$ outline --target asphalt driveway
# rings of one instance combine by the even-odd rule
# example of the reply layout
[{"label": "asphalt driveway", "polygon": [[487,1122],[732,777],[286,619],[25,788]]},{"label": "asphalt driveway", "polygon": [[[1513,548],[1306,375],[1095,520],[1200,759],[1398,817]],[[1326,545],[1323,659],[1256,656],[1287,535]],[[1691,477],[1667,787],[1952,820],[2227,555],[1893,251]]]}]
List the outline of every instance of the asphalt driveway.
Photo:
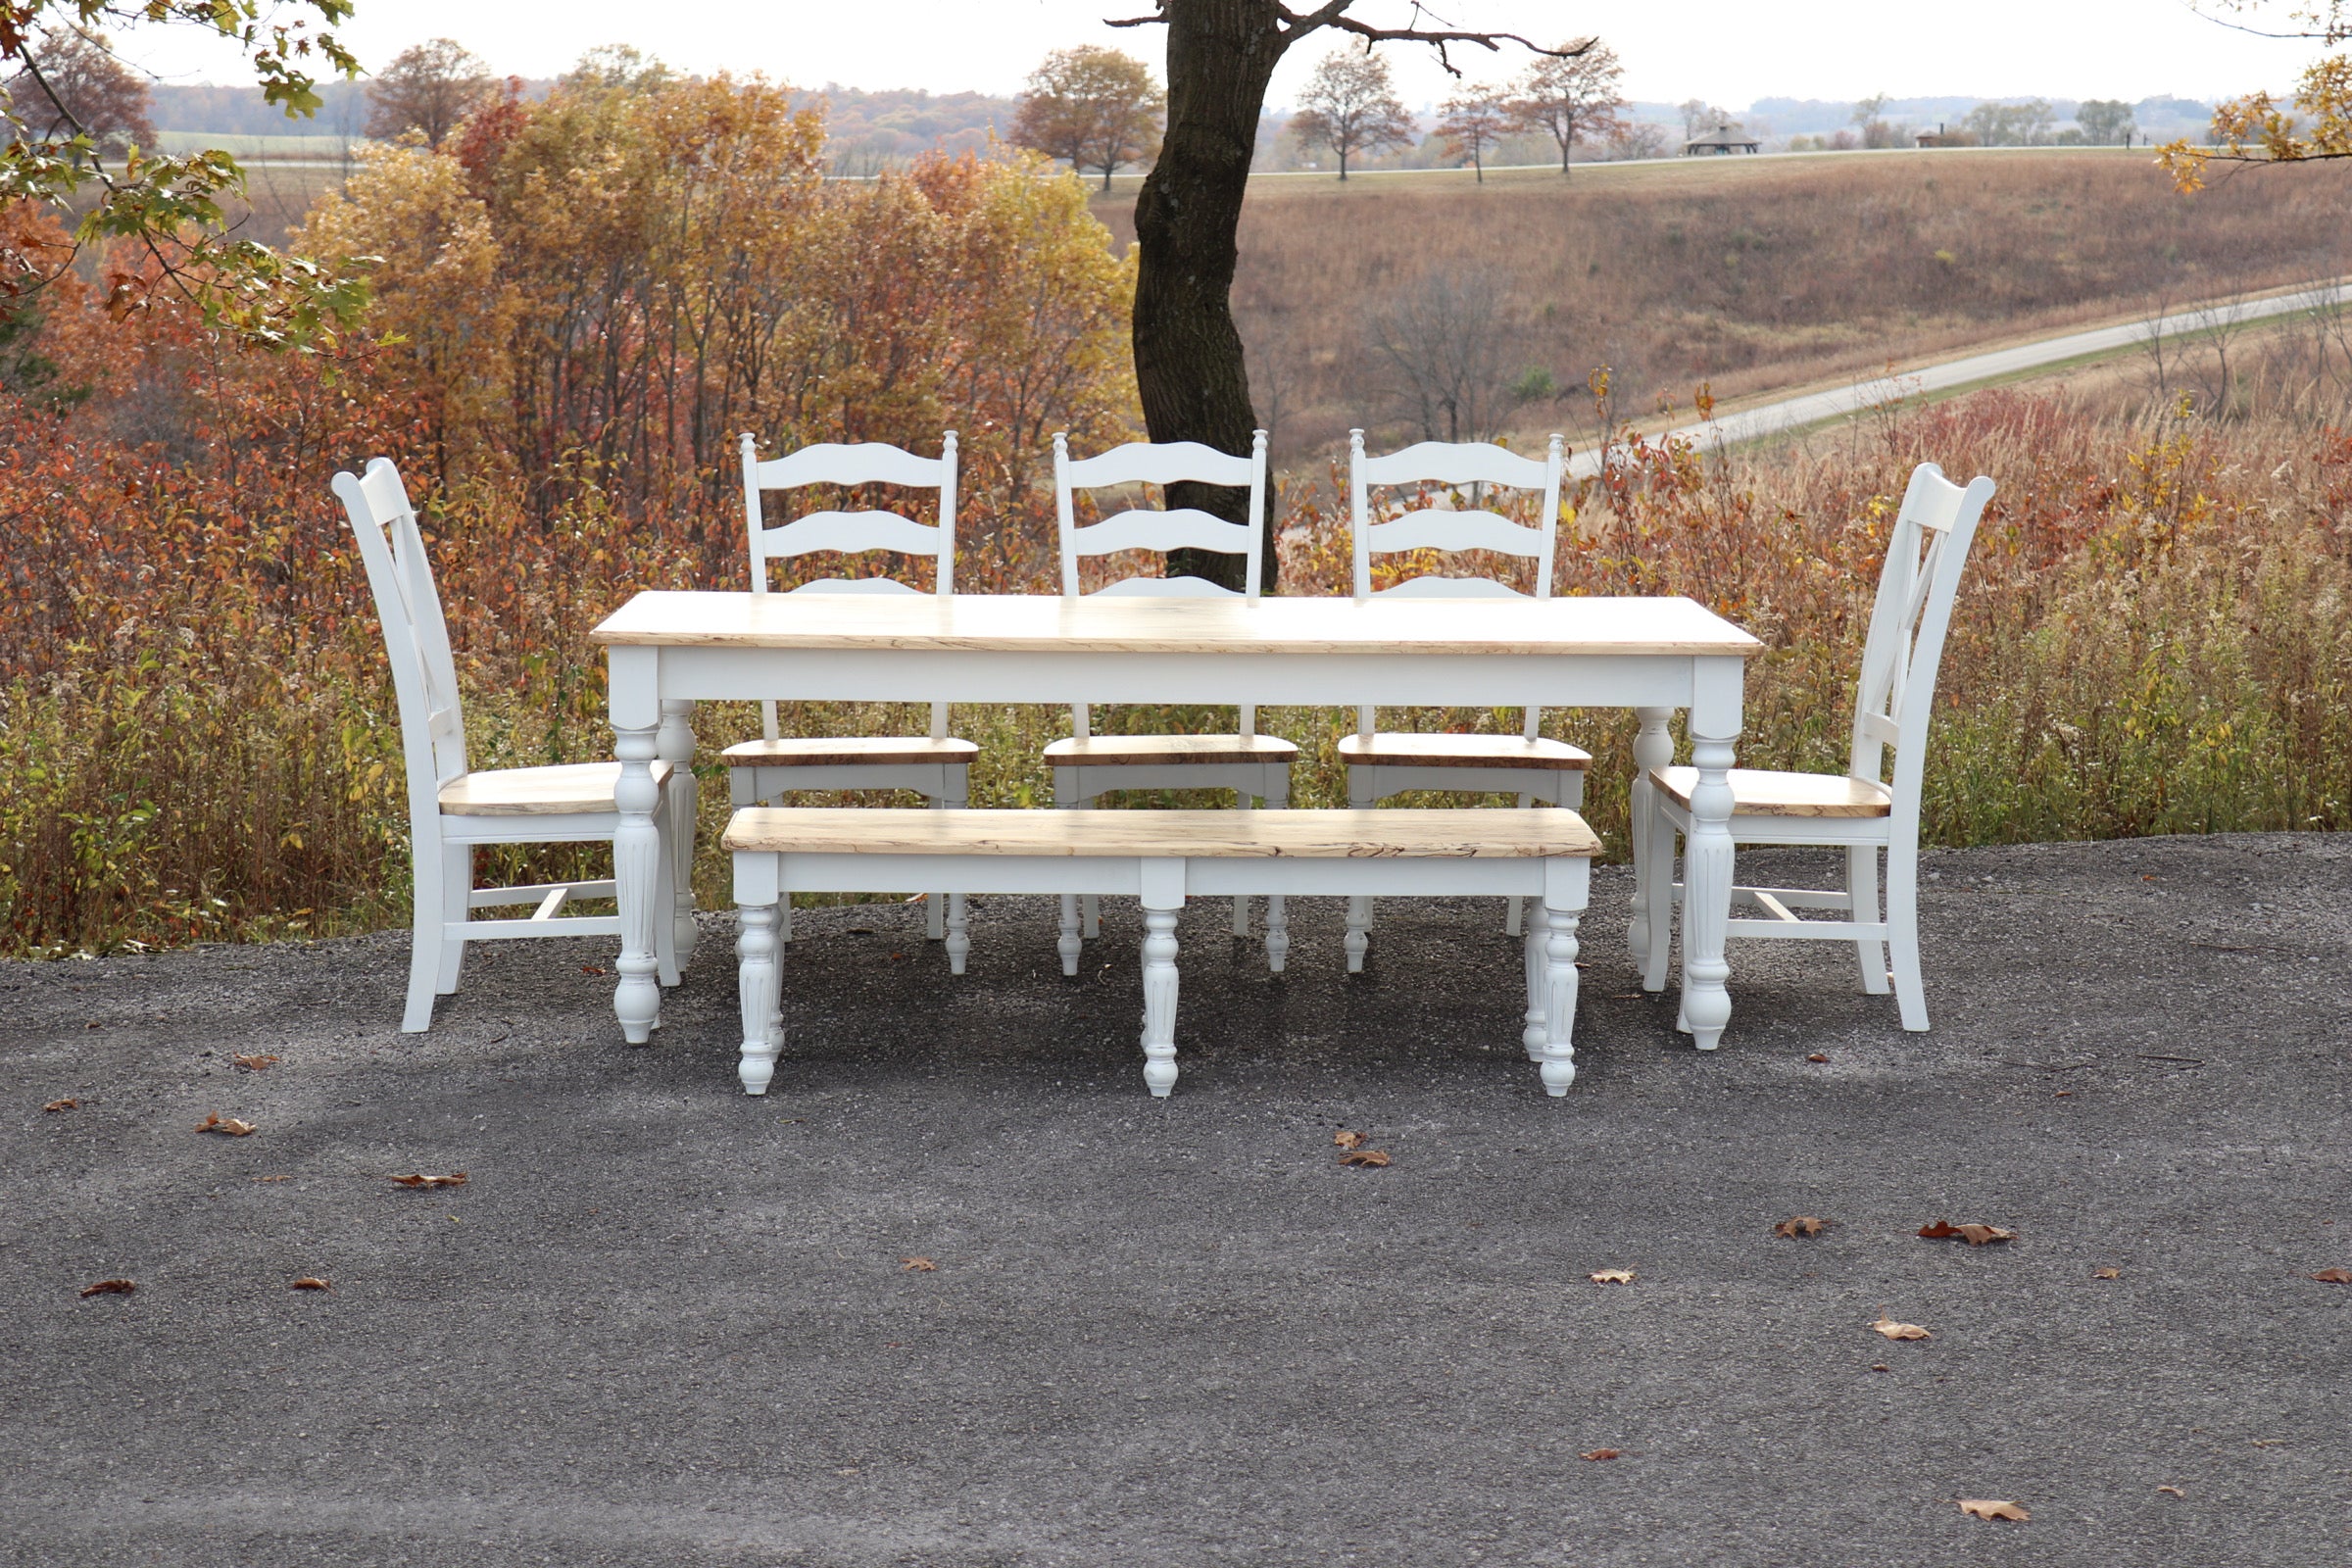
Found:
[{"label": "asphalt driveway", "polygon": [[[718,918],[652,1048],[619,1043],[598,943],[523,944],[489,954],[422,1040],[397,1034],[406,936],[0,968],[8,1134],[0,1146],[0,1561],[30,1564],[1281,1565],[2306,1565],[2352,1561],[2352,1287],[2310,1277],[2352,1264],[2346,1050],[2352,982],[2352,840],[2238,836],[1937,855],[1925,907],[1933,1034],[1908,1037],[1833,946],[1737,946],[1733,1030],[1711,1057],[1672,1032],[1673,1003],[1640,996],[1622,945],[1623,874],[1598,877],[1570,1097],[1548,1101],[1516,1046],[1519,958],[1493,904],[1384,904],[1371,973],[1344,976],[1336,907],[1299,900],[1291,974],[1277,982],[1205,906],[1185,917],[1179,1088],[1158,1103],[1141,1086],[1133,909],[1112,908],[1081,981],[1060,978],[1044,902],[982,902],[972,975],[955,984],[903,908],[805,911],[786,973],[795,1032],[766,1100],[737,1092],[731,934]],[[1936,1219],[2010,1228],[2001,1244],[1919,1238]],[[1385,1169],[1341,1166],[1340,1129],[1390,1154]],[[1970,1518],[1958,1498],[2014,1500],[2027,1522]],[[464,1171],[465,1186],[404,1188],[390,1178]],[[195,1130],[211,1114],[254,1124],[250,1137]],[[1796,1214],[1830,1221],[1818,1237],[1775,1236]]]}]

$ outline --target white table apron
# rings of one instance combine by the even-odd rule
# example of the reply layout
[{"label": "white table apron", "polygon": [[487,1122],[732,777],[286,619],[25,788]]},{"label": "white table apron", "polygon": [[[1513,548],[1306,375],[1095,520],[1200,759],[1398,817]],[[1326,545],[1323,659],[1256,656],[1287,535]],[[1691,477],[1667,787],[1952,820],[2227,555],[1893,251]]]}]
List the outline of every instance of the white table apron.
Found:
[{"label": "white table apron", "polygon": [[[1351,709],[1371,694],[1381,706],[1620,708],[1638,711],[1633,850],[1646,853],[1650,768],[1672,763],[1671,712],[1688,710],[1697,781],[1686,845],[1682,1022],[1700,1049],[1714,1049],[1732,1015],[1724,949],[1734,870],[1729,775],[1742,724],[1744,659],[1761,645],[1686,599],[1349,603],[1345,600],[1268,600],[1253,608],[1203,601],[1084,601],[1078,617],[1059,599],[960,596],[947,604],[767,595],[755,629],[741,629],[749,594],[642,594],[595,632],[608,653],[610,709],[621,769],[614,858],[622,930],[614,1009],[629,1043],[644,1044],[661,1019],[653,942],[658,844],[653,761],[692,762],[694,703],[754,700],[1066,704],[1227,704]],[[1102,626],[1130,615],[1151,647],[1106,648]],[[1435,623],[1474,624],[1487,630],[1419,647],[1410,632]],[[1690,635],[1662,647],[1640,634],[1645,612]],[[1019,636],[936,619],[978,609],[991,622],[1018,624]],[[1646,958],[1652,935],[1638,904],[1627,935],[1637,962]],[[1601,640],[1590,628],[1604,612],[1627,633]],[[690,929],[692,908],[683,890],[670,917]],[[1233,626],[1266,625],[1266,638],[1234,637]],[[844,630],[844,614],[854,611],[872,631]],[[1311,649],[1272,646],[1292,632]],[[1212,615],[1225,643],[1215,634],[1194,634]],[[994,639],[1021,647],[973,646]]]}]

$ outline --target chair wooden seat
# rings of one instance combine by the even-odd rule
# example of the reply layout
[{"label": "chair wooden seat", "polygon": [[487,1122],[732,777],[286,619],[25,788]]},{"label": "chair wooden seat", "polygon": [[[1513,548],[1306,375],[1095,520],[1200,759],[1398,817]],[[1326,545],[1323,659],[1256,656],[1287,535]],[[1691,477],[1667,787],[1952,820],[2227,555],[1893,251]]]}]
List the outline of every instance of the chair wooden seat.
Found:
[{"label": "chair wooden seat", "polygon": [[1512,768],[1584,771],[1590,767],[1592,754],[1563,742],[1519,736],[1477,734],[1388,732],[1347,735],[1338,743],[1338,754],[1344,763],[1408,767]]},{"label": "chair wooden seat", "polygon": [[[466,772],[450,780],[439,788],[440,811],[455,816],[551,816],[615,810],[613,793],[620,775],[620,763],[613,761]],[[658,760],[651,765],[657,785],[665,785],[674,764]]]},{"label": "chair wooden seat", "polygon": [[1589,857],[1600,853],[1600,841],[1577,812],[1548,808],[1467,811],[1448,809],[1140,809],[1075,812],[1009,809],[941,811],[913,808],[749,808],[735,812],[722,844],[730,851],[808,854],[1254,858],[1415,858]]},{"label": "chair wooden seat", "polygon": [[1200,765],[1233,762],[1269,762],[1287,764],[1296,759],[1298,746],[1278,737],[1250,734],[1213,734],[1205,735],[1122,735],[1074,737],[1050,744],[1043,753],[1050,765],[1060,767],[1100,766]]},{"label": "chair wooden seat", "polygon": [[[1830,818],[1886,817],[1891,811],[1891,792],[1885,786],[1841,775],[1734,769],[1728,772],[1736,815]],[[1687,811],[1699,777],[1696,767],[1679,766],[1652,770],[1652,781],[1668,800]]]},{"label": "chair wooden seat", "polygon": [[822,767],[900,763],[970,764],[980,752],[976,743],[950,737],[760,738],[726,748],[721,758],[730,767]]}]

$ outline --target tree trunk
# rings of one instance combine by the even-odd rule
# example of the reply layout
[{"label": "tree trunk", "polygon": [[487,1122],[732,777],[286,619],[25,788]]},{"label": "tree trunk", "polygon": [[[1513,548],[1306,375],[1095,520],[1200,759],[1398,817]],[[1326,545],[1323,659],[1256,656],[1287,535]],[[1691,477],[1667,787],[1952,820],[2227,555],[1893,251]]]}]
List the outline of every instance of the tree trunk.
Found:
[{"label": "tree trunk", "polygon": [[[1236,456],[1250,453],[1254,423],[1242,340],[1231,315],[1230,293],[1238,255],[1238,228],[1267,83],[1286,47],[1277,0],[1168,0],[1166,15],[1168,102],[1166,130],[1157,161],[1144,180],[1135,211],[1139,264],[1132,332],[1135,365],[1148,432],[1153,442],[1197,441]],[[1167,487],[1170,507],[1193,507],[1239,523],[1247,520],[1247,491],[1186,482]],[[1183,549],[1169,553],[1168,569],[1240,589],[1245,581],[1243,557]],[[1263,587],[1275,587],[1274,518],[1267,518]]]}]

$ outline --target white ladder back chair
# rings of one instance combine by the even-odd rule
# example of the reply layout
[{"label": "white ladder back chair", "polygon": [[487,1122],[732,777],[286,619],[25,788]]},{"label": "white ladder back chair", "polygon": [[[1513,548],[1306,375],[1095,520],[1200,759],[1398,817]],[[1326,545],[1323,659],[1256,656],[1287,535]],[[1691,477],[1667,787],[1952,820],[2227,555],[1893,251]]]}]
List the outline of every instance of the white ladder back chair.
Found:
[{"label": "white ladder back chair", "polygon": [[[1360,604],[1375,599],[1550,598],[1566,448],[1562,434],[1550,434],[1541,459],[1512,452],[1496,443],[1420,442],[1391,454],[1368,456],[1362,429],[1349,431],[1349,493],[1354,599]],[[1522,808],[1537,803],[1581,809],[1589,753],[1541,736],[1542,710],[1526,709],[1518,736],[1378,733],[1376,706],[1359,706],[1357,732],[1340,742],[1340,758],[1348,768],[1351,806],[1366,807],[1406,791],[1516,795]],[[1382,590],[1373,587],[1373,557],[1407,552],[1458,552],[1474,549],[1534,562],[1533,595],[1492,577],[1423,572]],[[1423,506],[1385,520],[1375,520],[1373,489],[1432,485],[1474,490],[1472,507]],[[1533,492],[1540,506],[1533,526],[1475,504],[1486,487]],[[1368,952],[1373,906],[1367,898],[1350,902],[1346,949],[1350,972],[1360,971]],[[1512,898],[1506,906],[1506,934],[1519,935],[1522,903]]]},{"label": "white ladder back chair", "polygon": [[[882,551],[933,562],[932,593],[953,595],[958,474],[957,432],[943,432],[941,457],[928,459],[885,443],[819,443],[762,462],[752,432],[739,437],[752,593],[770,594],[775,564],[820,551],[851,555]],[[950,705],[932,702],[926,738],[781,738],[776,702],[761,701],[761,740],[725,749],[733,806],[771,804],[781,795],[802,791],[913,791],[943,810],[967,804],[969,769],[978,746],[950,736]],[[936,495],[936,523],[880,509],[816,511],[770,525],[763,494],[812,485],[841,488],[885,485]],[[945,942],[953,973],[964,973],[969,933],[961,895],[927,901],[926,935]],[[788,589],[788,593],[917,596],[924,591],[893,576],[816,578]],[[779,915],[779,938],[791,940],[789,906]]]},{"label": "white ladder back chair", "polygon": [[[619,915],[562,915],[568,900],[615,898],[612,880],[478,890],[472,886],[472,850],[476,845],[611,842],[617,831],[617,761],[479,771],[469,767],[462,707],[443,611],[415,511],[393,463],[378,457],[358,476],[342,471],[331,481],[356,538],[384,631],[403,737],[411,823],[414,895],[411,977],[402,1028],[413,1033],[429,1029],[435,997],[456,991],[468,941],[560,936],[620,936]],[[672,785],[670,765],[657,762],[654,776],[663,798],[655,819],[662,841],[655,902],[672,904],[675,918],[657,921],[657,970],[662,985],[674,985],[693,939],[690,895],[691,817],[680,821],[681,791]],[[525,919],[474,920],[473,909],[535,905]]]},{"label": "white ladder back chair", "polygon": [[[1200,442],[1127,443],[1084,460],[1070,457],[1066,432],[1055,432],[1053,443],[1063,597],[1238,598],[1252,606],[1260,597],[1267,519],[1267,436],[1258,429],[1247,456],[1224,453]],[[1256,801],[1285,807],[1296,745],[1256,733],[1256,705],[1240,701],[1237,735],[1095,737],[1089,705],[1072,705],[1072,738],[1048,747],[1056,806],[1089,808],[1103,793],[1137,790],[1231,789],[1243,810]],[[1248,490],[1246,522],[1236,523],[1196,508],[1123,510],[1082,526],[1077,519],[1077,492],[1085,490],[1196,482]],[[1084,561],[1124,551],[1196,549],[1244,557],[1244,588],[1239,592],[1197,576],[1132,575],[1088,592],[1081,583]],[[1075,975],[1083,938],[1098,934],[1096,900],[1066,898],[1059,949],[1066,974]],[[1282,898],[1268,899],[1267,951],[1270,968],[1280,973],[1289,944]],[[1235,900],[1234,934],[1249,934],[1248,900]]]},{"label": "white ladder back chair", "polygon": [[[1918,847],[1930,713],[1957,592],[1982,514],[1996,488],[1986,476],[1956,486],[1934,464],[1922,464],[1912,475],[1888,538],[1857,682],[1848,770],[1840,775],[1732,769],[1724,778],[1733,798],[1731,831],[1735,844],[1833,846],[1846,849],[1845,890],[1735,886],[1734,894],[1763,906],[1765,917],[1730,920],[1732,937],[1853,941],[1866,993],[1894,992],[1905,1030],[1927,1030],[1916,906]],[[1675,838],[1689,831],[1691,793],[1704,786],[1696,768],[1669,767],[1651,772],[1649,791],[1637,791],[1637,817],[1646,808],[1653,819],[1634,826],[1649,838],[1637,871],[1649,933],[1643,978],[1648,990],[1662,989],[1667,973],[1666,934],[1681,888],[1672,878]],[[1810,907],[1843,913],[1843,919],[1803,919],[1792,911]],[[1881,914],[1880,855],[1885,856],[1885,907]]]}]

